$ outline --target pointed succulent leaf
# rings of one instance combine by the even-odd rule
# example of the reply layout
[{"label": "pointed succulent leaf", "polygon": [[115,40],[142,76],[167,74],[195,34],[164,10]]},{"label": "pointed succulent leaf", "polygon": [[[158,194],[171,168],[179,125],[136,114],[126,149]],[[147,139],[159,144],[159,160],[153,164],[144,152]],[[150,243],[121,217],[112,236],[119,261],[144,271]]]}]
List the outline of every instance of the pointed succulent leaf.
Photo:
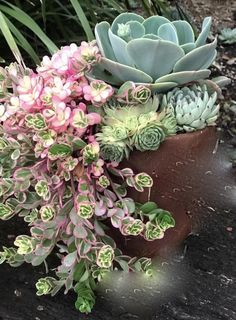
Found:
[{"label": "pointed succulent leaf", "polygon": [[181,46],[182,50],[183,49],[186,54],[195,49],[196,47],[195,43],[186,43],[182,45]]},{"label": "pointed succulent leaf", "polygon": [[118,84],[122,84],[127,81],[139,82],[144,83],[152,83],[153,79],[147,74],[142,71],[122,64],[109,60],[105,58],[102,58],[100,63],[102,67],[116,77],[117,81]]},{"label": "pointed succulent leaf", "polygon": [[201,70],[197,71],[184,71],[172,73],[164,76],[156,80],[156,84],[162,84],[171,82],[176,83],[176,85],[180,84],[184,84],[189,82],[194,81],[201,79],[203,79],[209,77],[210,73],[211,73],[210,70]]},{"label": "pointed succulent leaf", "polygon": [[156,34],[157,36],[158,29],[160,26],[166,23],[167,23],[171,22],[166,18],[162,16],[152,16],[148,18],[147,18],[143,23],[144,28],[145,26],[146,34]]},{"label": "pointed succulent leaf", "polygon": [[111,31],[116,34],[117,34],[118,29],[118,25],[121,24],[125,24],[130,21],[136,21],[142,23],[144,20],[145,19],[141,16],[137,14],[133,13],[122,13],[114,20],[111,26]]},{"label": "pointed succulent leaf", "polygon": [[154,80],[162,76],[171,72],[176,63],[180,59],[184,56],[184,51],[177,45],[168,41],[160,40],[143,39],[136,39],[129,42],[127,46],[127,50],[129,54],[133,60],[137,68],[150,75]]},{"label": "pointed succulent leaf", "polygon": [[113,50],[116,57],[116,60],[120,63],[130,66],[132,66],[134,65],[132,61],[132,60],[128,54],[126,49],[127,43],[126,41],[125,41],[120,37],[112,33],[112,32],[109,28],[108,34]]},{"label": "pointed succulent leaf", "polygon": [[184,71],[199,70],[208,68],[211,65],[215,58],[216,54],[216,50],[215,50],[217,42],[216,40],[211,43],[195,49],[190,52],[187,54],[176,63],[173,71],[176,72]]},{"label": "pointed succulent leaf", "polygon": [[179,44],[178,37],[176,30],[172,23],[166,23],[162,25],[161,25],[158,30],[158,35],[161,39],[173,42],[174,43]]},{"label": "pointed succulent leaf", "polygon": [[212,18],[210,17],[206,17],[203,22],[202,26],[202,30],[197,39],[195,43],[197,48],[198,47],[203,46],[206,42],[207,38],[209,34],[212,22]]},{"label": "pointed succulent leaf", "polygon": [[171,82],[169,81],[167,82],[157,82],[153,84],[150,84],[149,87],[153,93],[159,93],[166,92],[175,87],[179,84],[175,82]]},{"label": "pointed succulent leaf", "polygon": [[110,27],[110,25],[108,22],[104,21],[97,24],[96,23],[95,29],[95,33],[97,44],[100,50],[102,55],[107,58],[115,61],[116,60],[115,55],[110,42],[108,35],[108,31]]},{"label": "pointed succulent leaf", "polygon": [[192,43],[194,43],[195,39],[193,30],[190,24],[186,21],[179,20],[177,21],[173,21],[172,23],[174,26],[176,30],[178,36],[179,44],[182,45]]}]

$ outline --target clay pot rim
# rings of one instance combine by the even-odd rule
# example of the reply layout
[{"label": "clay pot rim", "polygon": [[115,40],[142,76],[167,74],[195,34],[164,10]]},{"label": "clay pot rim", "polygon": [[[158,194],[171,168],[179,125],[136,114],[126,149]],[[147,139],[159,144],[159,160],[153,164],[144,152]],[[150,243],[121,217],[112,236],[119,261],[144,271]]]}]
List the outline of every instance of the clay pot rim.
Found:
[{"label": "clay pot rim", "polygon": [[209,126],[202,129],[199,129],[195,131],[191,132],[177,133],[173,135],[166,137],[163,142],[170,140],[174,140],[174,139],[178,140],[182,138],[186,138],[191,135],[192,136],[194,136],[195,134],[196,137],[200,135],[206,131],[208,131],[216,128],[214,127],[216,126]]}]

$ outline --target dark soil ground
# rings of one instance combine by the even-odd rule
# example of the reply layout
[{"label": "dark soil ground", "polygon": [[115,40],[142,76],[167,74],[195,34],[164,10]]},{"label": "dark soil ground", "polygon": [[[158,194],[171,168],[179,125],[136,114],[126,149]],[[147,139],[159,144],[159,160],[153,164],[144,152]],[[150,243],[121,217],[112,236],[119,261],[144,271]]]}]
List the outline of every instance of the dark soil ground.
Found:
[{"label": "dark soil ground", "polygon": [[[70,293],[65,296],[61,293],[55,297],[36,297],[34,285],[37,279],[44,276],[44,268],[33,268],[28,264],[15,269],[4,264],[0,266],[0,320],[75,320],[79,319],[102,320],[120,319],[165,320],[236,320],[236,215],[234,207],[221,212],[215,212],[207,222],[204,228],[199,234],[189,236],[179,253],[164,268],[170,270],[165,279],[168,289],[158,284],[137,283],[133,284],[131,279],[125,288],[120,289],[117,279],[112,286],[111,281],[100,290],[95,308],[92,314],[88,316],[79,314],[74,308],[74,294]],[[236,45],[226,46],[219,45],[219,53],[214,72],[223,74],[231,78],[231,84],[224,92],[226,102],[236,101]],[[209,7],[209,2],[197,0],[184,0],[183,2],[188,4],[192,3],[191,11],[194,11],[198,19],[199,5],[202,10],[201,15],[206,15],[205,10],[209,9],[214,15],[216,23],[221,23],[233,26],[233,10],[236,10],[236,1],[209,1],[215,5]],[[15,236],[20,233],[24,233],[25,225],[20,221],[14,220],[7,222],[0,222],[0,245],[11,245]],[[222,144],[217,152],[226,152],[231,148],[230,143],[232,138],[227,133],[227,127],[222,132]],[[112,298],[114,291],[118,292],[116,299]],[[227,166],[232,166],[229,159]]]}]

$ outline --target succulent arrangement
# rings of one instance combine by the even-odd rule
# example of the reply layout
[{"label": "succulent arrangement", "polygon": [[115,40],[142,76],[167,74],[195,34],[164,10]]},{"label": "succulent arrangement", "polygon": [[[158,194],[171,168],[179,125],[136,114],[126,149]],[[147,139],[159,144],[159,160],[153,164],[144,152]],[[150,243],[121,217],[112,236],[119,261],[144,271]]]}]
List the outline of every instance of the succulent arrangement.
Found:
[{"label": "succulent arrangement", "polygon": [[124,237],[143,237],[147,242],[163,238],[167,229],[175,227],[175,221],[171,213],[161,208],[154,202],[139,203],[127,196],[128,189],[133,188],[140,192],[153,187],[153,178],[144,172],[136,172],[118,164],[135,149],[141,152],[156,151],[167,137],[180,133],[195,131],[215,124],[219,111],[216,92],[209,92],[203,81],[195,82],[210,75],[208,68],[214,60],[216,43],[206,44],[211,21],[210,17],[204,20],[201,33],[196,40],[189,24],[184,21],[169,22],[166,18],[154,16],[146,20],[135,14],[120,14],[110,27],[106,21],[99,24],[95,28],[96,40],[89,43],[73,44],[63,47],[50,57],[45,56],[36,70],[28,69],[22,61],[0,69],[0,220],[7,220],[17,215],[22,218],[29,227],[29,233],[17,236],[12,247],[3,247],[0,256],[0,262],[5,262],[13,266],[18,266],[25,262],[37,266],[46,262],[49,255],[56,251],[60,261],[54,275],[50,274],[36,283],[37,295],[55,294],[64,286],[66,294],[72,288],[78,295],[75,305],[81,312],[90,313],[95,303],[94,289],[107,272],[120,268],[126,271],[141,271],[150,274],[151,258],[130,257],[121,252],[108,230],[115,227]]},{"label": "succulent arrangement", "polygon": [[232,44],[236,43],[236,28],[230,29],[232,28],[225,28],[220,31],[219,39],[224,43],[227,44]]}]

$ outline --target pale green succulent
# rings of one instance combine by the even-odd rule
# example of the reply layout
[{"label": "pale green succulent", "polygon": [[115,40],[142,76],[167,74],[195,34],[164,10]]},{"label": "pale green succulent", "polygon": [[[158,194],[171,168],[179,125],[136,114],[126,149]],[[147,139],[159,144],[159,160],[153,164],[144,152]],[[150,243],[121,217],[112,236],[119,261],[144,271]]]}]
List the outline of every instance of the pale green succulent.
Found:
[{"label": "pale green succulent", "polygon": [[164,140],[166,136],[164,127],[157,123],[151,123],[146,126],[139,129],[135,134],[133,138],[133,143],[136,149],[142,151],[153,150],[153,151],[158,149],[160,145],[160,143]]},{"label": "pale green succulent", "polygon": [[176,86],[208,77],[211,72],[207,69],[212,63],[216,56],[216,40],[209,44],[205,44],[212,24],[209,16],[203,20],[202,30],[196,40],[191,25],[185,21],[175,21],[171,22],[167,19],[161,16],[152,16],[145,20],[142,16],[132,13],[121,13],[113,22],[111,26],[108,22],[104,21],[96,25],[95,30],[96,40],[102,55],[102,57],[97,66],[93,70],[92,77],[101,79],[113,85],[120,85],[127,81],[131,81],[141,84],[148,84],[155,92],[165,92]]},{"label": "pale green succulent", "polygon": [[219,114],[219,110],[220,106],[216,104],[217,96],[216,92],[209,94],[208,90],[206,85],[196,85],[196,84],[189,87],[176,88],[164,95],[162,101],[162,108],[166,108],[167,106],[171,106],[174,110],[175,115],[177,123],[178,131],[182,131],[191,132],[196,130],[205,128],[206,126],[215,125],[217,119]]},{"label": "pale green succulent", "polygon": [[176,133],[176,121],[172,107],[163,108],[162,112],[157,112],[159,105],[159,100],[157,96],[152,97],[154,98],[150,98],[146,104],[132,105],[124,105],[126,106],[119,105],[113,106],[108,105],[104,107],[105,115],[103,119],[103,125],[100,132],[96,136],[100,145],[100,149],[104,159],[107,160],[119,162],[125,157],[127,158],[130,150],[134,147],[140,151],[151,150],[156,150],[167,135],[174,134]]},{"label": "pale green succulent", "polygon": [[227,44],[231,44],[236,43],[236,28],[232,29],[228,28],[223,28],[225,29],[222,29],[220,34],[219,37],[220,40]]},{"label": "pale green succulent", "polygon": [[36,286],[35,284],[37,290],[36,295],[39,296],[50,294],[55,286],[54,281],[57,280],[51,277],[44,277],[46,278],[41,278],[37,281]]}]

